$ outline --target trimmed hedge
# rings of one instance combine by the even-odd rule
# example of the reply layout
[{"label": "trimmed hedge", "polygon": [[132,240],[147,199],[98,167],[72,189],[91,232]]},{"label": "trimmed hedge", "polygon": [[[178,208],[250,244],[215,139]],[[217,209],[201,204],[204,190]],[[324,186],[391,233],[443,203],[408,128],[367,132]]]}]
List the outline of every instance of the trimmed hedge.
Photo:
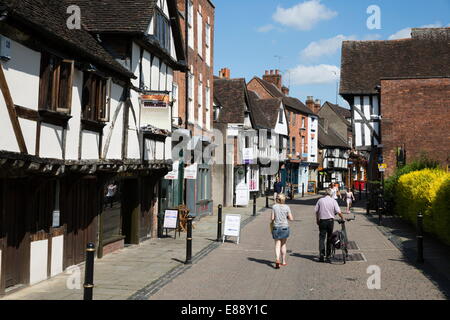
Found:
[{"label": "trimmed hedge", "polygon": [[395,213],[416,225],[418,211],[424,214],[424,230],[435,235],[450,246],[450,173],[437,169],[426,169],[402,175],[398,180],[395,192],[396,203],[395,204]]}]

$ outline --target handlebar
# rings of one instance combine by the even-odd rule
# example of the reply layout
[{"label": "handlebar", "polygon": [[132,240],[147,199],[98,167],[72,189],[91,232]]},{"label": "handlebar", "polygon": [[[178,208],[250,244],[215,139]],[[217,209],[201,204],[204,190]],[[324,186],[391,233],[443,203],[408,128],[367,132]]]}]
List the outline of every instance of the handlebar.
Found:
[{"label": "handlebar", "polygon": [[343,220],[341,219],[335,219],[334,221],[339,223],[340,224],[345,223],[346,221],[348,222],[356,220],[356,218],[347,218]]}]

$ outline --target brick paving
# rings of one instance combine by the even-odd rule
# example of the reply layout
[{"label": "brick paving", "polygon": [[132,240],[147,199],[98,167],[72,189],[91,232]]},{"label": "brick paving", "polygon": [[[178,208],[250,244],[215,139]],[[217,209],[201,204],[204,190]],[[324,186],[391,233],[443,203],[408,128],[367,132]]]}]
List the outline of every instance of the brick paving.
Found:
[{"label": "brick paving", "polygon": [[[344,299],[447,299],[436,283],[431,280],[420,270],[406,260],[402,252],[381,232],[376,224],[363,214],[357,213],[357,220],[348,224],[347,229],[350,240],[355,241],[360,250],[352,250],[351,253],[361,253],[367,261],[357,262],[349,262],[345,265],[336,263],[330,264],[317,262],[318,246],[318,228],[315,223],[313,208],[315,200],[297,201],[291,206],[295,219],[291,224],[291,237],[288,243],[288,266],[276,270],[273,266],[274,257],[273,242],[268,228],[269,210],[262,214],[243,229],[240,245],[227,242],[149,298],[153,300],[166,299],[214,300],[229,299],[245,300],[254,299],[259,300]],[[368,273],[367,268],[373,264],[381,268],[381,290],[369,290],[367,286]]]},{"label": "brick paving", "polygon": [[[185,233],[179,238],[150,239],[139,245],[127,247],[95,261],[94,300],[149,299],[153,300],[166,299],[214,300],[229,299],[246,300],[250,299],[279,300],[318,299],[446,299],[446,278],[437,275],[444,269],[422,268],[411,261],[389,234],[393,229],[379,227],[371,216],[366,216],[364,208],[355,208],[357,220],[348,224],[347,228],[350,240],[358,247],[350,253],[360,253],[365,261],[327,264],[317,262],[318,244],[318,229],[315,223],[313,206],[318,199],[315,195],[292,201],[291,207],[296,221],[291,223],[292,235],[288,243],[288,266],[278,270],[273,269],[274,251],[268,224],[270,210],[264,210],[265,198],[258,199],[257,207],[258,215],[253,218],[251,205],[247,208],[224,208],[224,214],[242,214],[243,227],[239,246],[235,242],[216,243],[217,207],[213,216],[205,217],[195,223],[196,227],[193,232],[193,265],[185,266]],[[79,289],[69,290],[66,285],[69,275],[65,273],[7,296],[3,299],[58,300],[81,300],[83,291]],[[381,268],[381,290],[368,290],[366,283],[368,276],[366,268],[374,264]],[[449,260],[448,252],[430,250],[426,258],[430,262],[444,261],[443,268]],[[397,243],[404,243],[409,238],[400,238]],[[83,265],[81,265],[81,283],[84,277]],[[434,244],[427,244],[435,249]]]}]

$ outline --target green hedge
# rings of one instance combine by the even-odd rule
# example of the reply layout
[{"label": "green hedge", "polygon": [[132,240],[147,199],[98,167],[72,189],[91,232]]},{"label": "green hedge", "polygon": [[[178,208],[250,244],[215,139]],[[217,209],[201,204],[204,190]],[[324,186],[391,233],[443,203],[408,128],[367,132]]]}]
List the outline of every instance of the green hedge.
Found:
[{"label": "green hedge", "polygon": [[434,234],[446,243],[450,245],[450,173],[437,169],[425,169],[418,171],[410,172],[399,177],[395,191],[395,196],[396,200],[395,207],[395,213],[416,225],[417,215],[420,211],[424,216],[424,230]]}]

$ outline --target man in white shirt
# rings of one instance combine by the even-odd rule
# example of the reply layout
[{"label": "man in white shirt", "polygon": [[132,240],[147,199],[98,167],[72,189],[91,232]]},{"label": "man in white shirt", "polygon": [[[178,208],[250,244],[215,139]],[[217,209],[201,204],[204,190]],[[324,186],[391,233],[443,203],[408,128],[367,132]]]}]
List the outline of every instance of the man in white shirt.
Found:
[{"label": "man in white shirt", "polygon": [[[326,261],[330,263],[331,247],[331,237],[333,232],[334,226],[334,218],[337,213],[343,219],[344,219],[337,201],[332,198],[334,192],[330,189],[326,189],[327,195],[319,200],[315,206],[316,218],[317,225],[319,226],[319,240],[320,262],[324,262],[324,258],[326,253]],[[325,244],[325,238],[327,238],[326,245]]]}]

